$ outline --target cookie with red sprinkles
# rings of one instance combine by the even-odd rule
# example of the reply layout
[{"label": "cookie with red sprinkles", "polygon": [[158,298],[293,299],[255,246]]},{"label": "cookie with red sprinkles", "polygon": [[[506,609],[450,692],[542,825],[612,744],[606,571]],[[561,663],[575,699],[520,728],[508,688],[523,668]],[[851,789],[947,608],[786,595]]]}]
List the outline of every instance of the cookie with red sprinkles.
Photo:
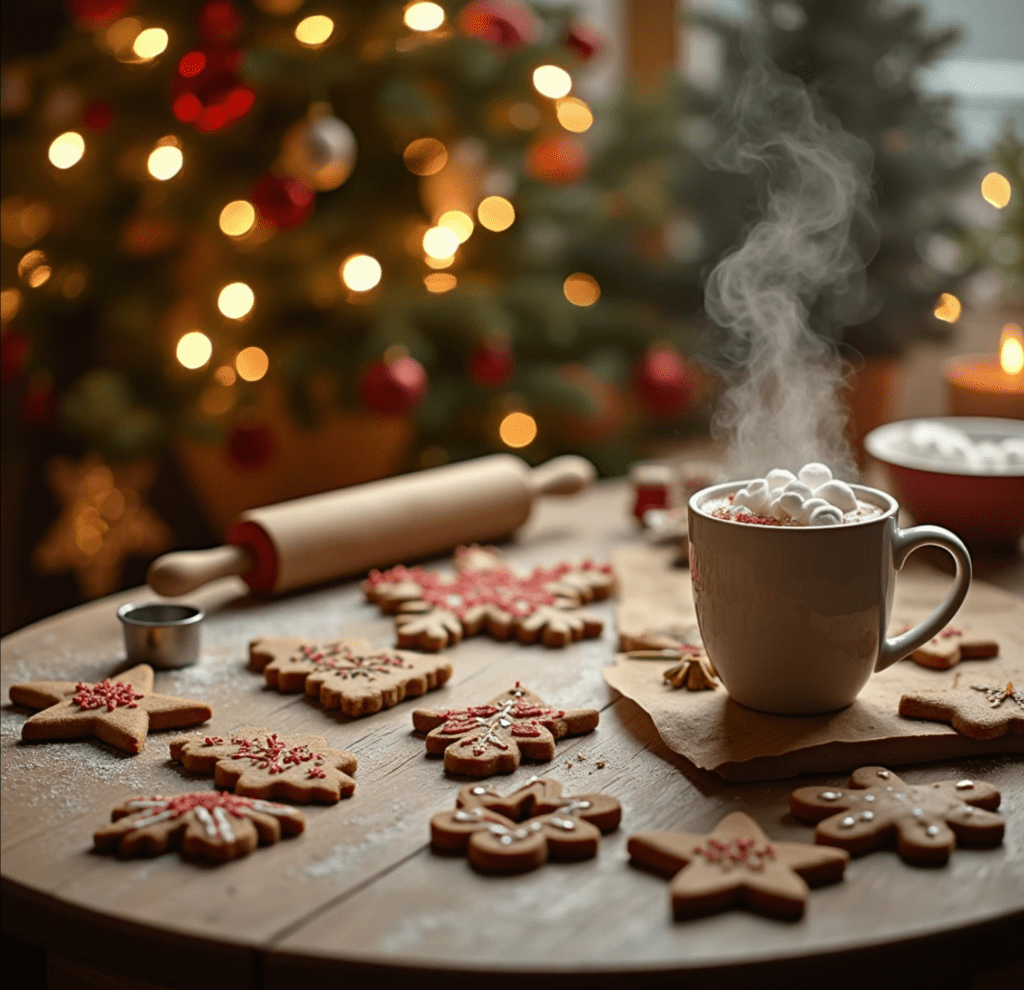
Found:
[{"label": "cookie with red sprinkles", "polygon": [[265,799],[279,798],[296,803],[333,803],[354,793],[355,783],[351,776],[357,768],[357,756],[346,750],[328,748],[322,735],[281,735],[263,728],[245,727],[226,736],[197,734],[172,740],[170,744],[171,757],[195,774],[213,774],[216,786],[246,797]]}]

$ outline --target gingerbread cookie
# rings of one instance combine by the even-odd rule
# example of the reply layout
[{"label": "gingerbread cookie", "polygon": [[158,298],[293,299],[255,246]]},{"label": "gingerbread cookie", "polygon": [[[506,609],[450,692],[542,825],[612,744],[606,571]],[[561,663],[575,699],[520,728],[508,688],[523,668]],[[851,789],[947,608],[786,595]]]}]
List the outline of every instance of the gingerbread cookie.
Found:
[{"label": "gingerbread cookie", "polygon": [[350,717],[369,715],[394,706],[406,698],[418,696],[442,686],[451,676],[453,667],[447,662],[409,652],[375,649],[365,640],[340,641],[317,644],[297,638],[259,638],[249,643],[250,663],[255,669],[262,670],[268,684],[282,692],[304,691],[328,709],[340,708],[343,714]]},{"label": "gingerbread cookie", "polygon": [[525,872],[549,860],[580,860],[594,857],[597,853],[601,834],[614,831],[620,823],[621,807],[616,799],[600,794],[562,796],[562,784],[548,779],[537,779],[504,796],[491,787],[473,785],[462,788],[457,798],[456,810],[436,814],[431,820],[431,839],[434,850],[466,854],[474,867],[484,873],[507,874]]},{"label": "gingerbread cookie", "polygon": [[264,799],[281,798],[298,803],[333,803],[354,793],[355,782],[350,776],[357,768],[357,759],[350,751],[326,748],[324,737],[319,735],[281,736],[262,728],[246,727],[231,734],[230,738],[198,735],[171,740],[170,755],[193,773],[213,774],[217,786],[247,797]]},{"label": "gingerbread cookie", "polygon": [[172,796],[135,797],[125,802],[112,811],[112,822],[94,832],[94,845],[99,851],[114,852],[123,857],[156,856],[175,846],[179,846],[183,856],[221,863],[247,855],[259,844],[273,844],[283,836],[300,834],[305,828],[305,818],[298,810],[280,804],[215,792],[196,792]]},{"label": "gingerbread cookie", "polygon": [[954,687],[944,690],[922,690],[905,694],[900,698],[899,711],[900,716],[946,722],[962,735],[977,739],[993,739],[1009,733],[1024,733],[1024,694],[1015,688],[1013,683],[995,684],[971,677],[958,677]]},{"label": "gingerbread cookie", "polygon": [[386,571],[373,570],[363,584],[365,595],[386,613],[394,613],[399,646],[435,652],[483,630],[498,640],[514,638],[525,644],[540,642],[549,647],[560,647],[585,637],[597,637],[603,630],[603,620],[578,608],[584,602],[609,597],[615,585],[610,566],[585,562],[577,566],[564,563],[551,568],[537,567],[527,576],[518,575],[505,564],[497,550],[474,547],[459,547],[455,554],[455,577],[447,577],[416,567],[397,566]]},{"label": "gingerbread cookie", "polygon": [[790,808],[795,818],[817,823],[815,838],[818,843],[839,847],[857,855],[895,843],[902,858],[909,863],[934,865],[946,863],[957,843],[976,845],[995,845],[1001,842],[1004,830],[1003,818],[991,811],[1000,805],[1000,793],[993,785],[973,780],[944,781],[918,786],[908,785],[890,770],[878,767],[863,767],[854,772],[845,788],[815,786],[799,788],[791,793]]},{"label": "gingerbread cookie", "polygon": [[630,650],[626,655],[631,659],[654,659],[677,660],[676,664],[663,672],[663,678],[673,689],[685,688],[689,690],[708,690],[717,688],[717,674],[702,645],[698,643],[690,643],[671,648]]},{"label": "gingerbread cookie", "polygon": [[31,741],[80,739],[94,736],[104,742],[133,754],[141,751],[149,730],[180,728],[201,724],[212,717],[212,709],[205,703],[153,693],[154,670],[144,663],[96,684],[65,681],[38,681],[12,685],[9,693],[11,701],[18,705],[41,710],[26,720],[22,729],[22,739]]},{"label": "gingerbread cookie", "polygon": [[444,753],[444,766],[448,772],[483,778],[498,773],[512,773],[517,769],[523,756],[540,761],[552,760],[555,752],[555,740],[570,735],[579,735],[592,731],[599,723],[599,712],[593,709],[560,710],[549,707],[539,696],[524,688],[517,682],[516,686],[480,706],[436,711],[416,710],[413,714],[414,728],[426,734],[427,753]]},{"label": "gingerbread cookie", "polygon": [[666,832],[640,833],[629,838],[627,850],[633,860],[672,878],[670,889],[673,910],[675,918],[688,918],[738,906],[789,919],[799,918],[804,912],[809,885],[841,879],[849,856],[846,852],[819,846],[770,840],[755,821],[742,812],[733,812],[721,820],[709,834]]},{"label": "gingerbread cookie", "polygon": [[999,655],[999,643],[990,637],[975,633],[968,625],[960,623],[945,628],[922,647],[912,653],[909,657],[919,664],[932,669],[943,670],[949,669],[966,659],[989,659]]}]

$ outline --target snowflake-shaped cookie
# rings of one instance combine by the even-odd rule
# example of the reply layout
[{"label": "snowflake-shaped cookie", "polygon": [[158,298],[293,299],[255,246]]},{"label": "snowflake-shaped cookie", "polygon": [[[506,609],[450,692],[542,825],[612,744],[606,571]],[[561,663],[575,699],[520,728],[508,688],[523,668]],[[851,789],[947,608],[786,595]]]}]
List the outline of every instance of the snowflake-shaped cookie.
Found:
[{"label": "snowflake-shaped cookie", "polygon": [[925,719],[949,723],[959,734],[978,739],[993,739],[1009,733],[1024,733],[1024,694],[1011,682],[994,684],[974,677],[958,678],[953,688],[947,689],[921,690],[904,694],[899,702],[899,714],[904,717]]},{"label": "snowflake-shaped cookie", "polygon": [[491,787],[476,785],[464,787],[457,797],[456,810],[439,813],[431,819],[431,842],[436,850],[452,853],[465,853],[474,867],[485,873],[519,873],[535,868],[550,859],[579,860],[593,857],[597,854],[601,834],[614,831],[620,823],[621,807],[616,799],[600,794],[563,796],[561,783],[548,779],[537,779],[504,796]]},{"label": "snowflake-shaped cookie", "polygon": [[112,811],[112,823],[102,827],[93,834],[97,850],[116,852],[122,857],[155,856],[179,845],[183,856],[221,862],[242,857],[253,851],[258,843],[272,844],[284,836],[300,834],[305,828],[305,818],[298,810],[276,803],[214,792],[198,792],[171,796],[134,797]]},{"label": "snowflake-shaped cookie", "polygon": [[355,782],[350,775],[357,769],[357,759],[350,751],[327,748],[324,737],[319,735],[283,736],[263,728],[247,727],[232,733],[229,737],[196,735],[172,740],[170,744],[171,758],[180,761],[190,772],[208,774],[212,772],[217,786],[244,796],[264,799],[281,798],[298,803],[333,803],[354,793]]},{"label": "snowflake-shaped cookie", "polygon": [[895,842],[902,859],[915,864],[944,864],[958,843],[977,845],[995,845],[1002,841],[1004,820],[990,809],[999,807],[1000,793],[993,785],[967,779],[956,781],[951,780],[916,786],[909,785],[891,771],[880,767],[863,767],[854,772],[845,788],[816,786],[799,788],[791,793],[790,806],[794,818],[817,823],[816,842],[845,849],[854,854],[861,854]]},{"label": "snowflake-shaped cookie", "polygon": [[282,692],[304,691],[328,709],[339,709],[348,717],[358,717],[375,713],[394,706],[407,697],[415,697],[440,687],[451,678],[452,668],[448,662],[405,651],[375,649],[365,640],[344,640],[319,644],[298,638],[259,638],[250,643],[250,664],[263,672],[268,684]]},{"label": "snowflake-shaped cookie", "polygon": [[29,741],[81,739],[93,736],[111,745],[133,754],[140,752],[150,730],[181,728],[200,724],[211,718],[212,710],[206,703],[153,693],[154,671],[150,666],[142,664],[96,684],[65,681],[35,681],[11,686],[9,693],[12,703],[41,710],[26,720],[22,728],[22,738]]},{"label": "snowflake-shaped cookie", "polygon": [[570,735],[584,734],[594,729],[599,721],[599,712],[593,709],[562,710],[549,707],[539,696],[523,687],[517,682],[516,686],[481,705],[464,709],[416,710],[413,714],[414,728],[426,734],[427,753],[444,753],[444,766],[448,772],[482,778],[497,773],[512,773],[519,767],[522,756],[541,761],[552,760],[555,752],[555,740]]},{"label": "snowflake-shaped cookie", "polygon": [[455,550],[455,576],[447,577],[416,567],[397,566],[385,571],[372,571],[363,584],[365,595],[386,613],[396,613],[397,646],[435,652],[483,630],[499,641],[513,637],[526,644],[540,642],[549,647],[560,647],[581,638],[601,635],[603,620],[578,608],[585,602],[610,596],[615,584],[610,566],[585,561],[579,565],[563,563],[550,568],[536,567],[529,575],[519,575],[506,565],[497,551],[473,546]]},{"label": "snowflake-shaped cookie", "polygon": [[733,812],[721,820],[709,834],[670,832],[646,832],[630,837],[627,848],[632,860],[673,878],[669,889],[675,918],[688,918],[737,906],[746,906],[758,911],[789,919],[799,918],[803,914],[810,882],[815,885],[840,879],[849,856],[845,851],[819,846],[770,840],[754,820],[742,812]]}]

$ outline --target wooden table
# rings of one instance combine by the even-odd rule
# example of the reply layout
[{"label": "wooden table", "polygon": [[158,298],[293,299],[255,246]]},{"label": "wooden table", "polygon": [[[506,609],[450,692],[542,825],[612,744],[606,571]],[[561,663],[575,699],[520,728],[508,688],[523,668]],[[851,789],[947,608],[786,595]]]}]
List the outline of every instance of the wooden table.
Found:
[{"label": "wooden table", "polygon": [[[355,581],[272,601],[253,601],[233,578],[189,597],[207,610],[203,659],[195,668],[157,674],[157,691],[210,700],[218,731],[250,722],[286,731],[316,731],[359,756],[356,796],[331,807],[309,808],[307,833],[221,867],[194,865],[173,854],[128,862],[91,853],[91,834],[121,799],[134,793],[187,790],[187,775],[169,762],[165,734],[153,733],[141,755],[128,757],[94,741],[29,745],[18,740],[25,713],[7,703],[3,710],[3,924],[5,932],[48,949],[64,976],[111,969],[138,979],[103,985],[294,986],[297,976],[343,978],[353,987],[401,972],[415,977],[412,986],[456,986],[452,973],[477,974],[478,986],[537,986],[656,985],[729,987],[761,974],[839,986],[887,985],[879,974],[899,972],[902,985],[969,986],[971,974],[1006,966],[1018,958],[1024,924],[1024,775],[1019,762],[999,757],[909,768],[903,775],[914,783],[974,775],[1000,785],[1008,824],[1005,844],[992,850],[962,850],[941,870],[909,867],[889,851],[850,862],[846,881],[812,892],[805,919],[791,924],[738,911],[680,924],[671,921],[666,880],[627,865],[626,838],[635,831],[657,829],[707,830],[727,811],[745,809],[779,840],[811,841],[811,830],[786,814],[792,780],[734,786],[695,768],[663,746],[644,711],[607,689],[600,672],[615,648],[611,603],[597,606],[610,621],[603,638],[554,651],[474,639],[449,651],[457,672],[448,687],[425,701],[445,706],[481,702],[520,679],[551,702],[600,708],[601,726],[589,736],[564,740],[553,764],[526,764],[499,785],[511,789],[538,772],[561,779],[568,790],[605,790],[621,800],[624,826],[603,841],[596,860],[551,865],[515,878],[476,875],[464,859],[437,857],[428,846],[428,817],[451,806],[458,788],[411,730],[410,703],[359,721],[328,714],[299,696],[272,693],[245,665],[247,640],[259,634],[364,635],[381,645],[391,643],[391,622],[363,602]],[[4,639],[1,684],[40,678],[99,679],[117,669],[123,655],[114,608],[124,601],[152,597],[140,589],[74,609]],[[607,555],[613,545],[635,538],[623,483],[605,483],[577,501],[545,503],[508,553],[514,565]],[[801,779],[837,785],[841,776]]]}]

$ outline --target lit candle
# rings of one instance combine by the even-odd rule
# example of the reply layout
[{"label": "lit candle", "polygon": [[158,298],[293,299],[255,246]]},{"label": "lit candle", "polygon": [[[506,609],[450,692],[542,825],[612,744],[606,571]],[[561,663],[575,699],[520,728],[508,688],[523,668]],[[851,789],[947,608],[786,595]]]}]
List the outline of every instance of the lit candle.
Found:
[{"label": "lit candle", "polygon": [[1024,334],[1019,324],[1007,323],[1002,330],[999,355],[971,355],[954,358],[946,364],[945,375],[949,396],[950,414],[960,416],[981,416],[1024,419]]}]

